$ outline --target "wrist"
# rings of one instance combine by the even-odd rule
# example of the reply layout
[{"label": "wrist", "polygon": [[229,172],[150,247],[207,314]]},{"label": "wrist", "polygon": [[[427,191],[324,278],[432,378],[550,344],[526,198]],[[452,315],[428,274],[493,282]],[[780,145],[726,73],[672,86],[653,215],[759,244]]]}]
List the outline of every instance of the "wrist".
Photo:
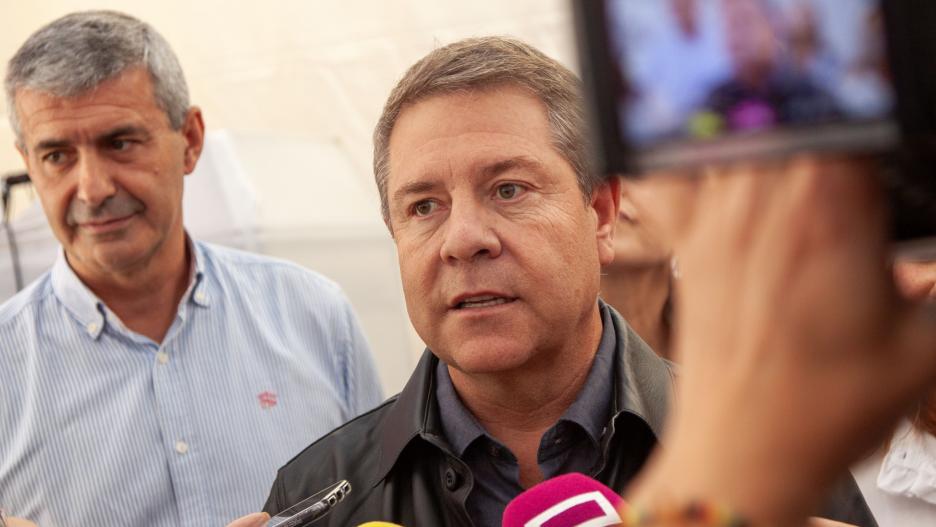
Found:
[{"label": "wrist", "polygon": [[633,491],[627,494],[627,502],[641,510],[690,506],[694,503],[702,503],[731,510],[735,516],[747,520],[749,525],[801,526],[813,510],[822,489],[806,487],[795,476],[795,470],[773,471],[769,463],[743,461],[743,456],[720,459],[710,455],[714,452],[735,452],[730,448],[705,448],[700,442],[691,442],[693,448],[684,450],[667,450],[663,456],[659,451],[652,457],[642,475],[632,487]]}]

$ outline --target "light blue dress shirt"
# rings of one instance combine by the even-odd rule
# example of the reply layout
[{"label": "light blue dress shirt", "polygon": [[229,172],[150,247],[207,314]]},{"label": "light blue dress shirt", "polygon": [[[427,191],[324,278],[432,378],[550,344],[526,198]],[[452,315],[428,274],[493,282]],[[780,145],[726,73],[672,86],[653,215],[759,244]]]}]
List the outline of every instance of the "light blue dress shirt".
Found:
[{"label": "light blue dress shirt", "polygon": [[194,276],[162,345],[129,329],[78,279],[61,254],[53,269],[0,308],[0,504],[14,515],[32,519],[42,527],[91,526],[221,526],[241,515],[261,509],[278,469],[313,440],[379,403],[382,397],[375,366],[350,305],[336,284],[297,265],[194,241]]}]

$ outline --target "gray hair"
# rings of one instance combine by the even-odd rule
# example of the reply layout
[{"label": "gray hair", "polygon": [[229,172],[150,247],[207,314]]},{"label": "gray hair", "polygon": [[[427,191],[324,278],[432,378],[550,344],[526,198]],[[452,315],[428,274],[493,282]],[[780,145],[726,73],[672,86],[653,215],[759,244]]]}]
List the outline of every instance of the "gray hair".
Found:
[{"label": "gray hair", "polygon": [[141,65],[147,69],[151,77],[156,103],[166,114],[173,130],[182,128],[189,106],[188,88],[179,62],[166,40],[148,24],[125,14],[112,11],[86,11],[69,14],[54,21],[33,33],[10,60],[5,81],[5,90],[10,122],[18,141],[22,141],[19,117],[16,112],[15,97],[17,90],[24,88],[46,92],[58,97],[71,97],[83,94],[132,67]]},{"label": "gray hair", "polygon": [[404,107],[434,95],[469,90],[477,90],[504,85],[515,85],[529,90],[544,103],[553,138],[553,145],[575,171],[581,191],[587,199],[603,179],[589,167],[589,148],[581,83],[575,75],[560,63],[520,40],[502,37],[482,37],[462,40],[434,50],[410,67],[390,94],[374,131],[374,150],[373,169],[380,196],[383,219],[391,230],[387,189],[387,179],[389,175],[389,141],[397,119]]}]

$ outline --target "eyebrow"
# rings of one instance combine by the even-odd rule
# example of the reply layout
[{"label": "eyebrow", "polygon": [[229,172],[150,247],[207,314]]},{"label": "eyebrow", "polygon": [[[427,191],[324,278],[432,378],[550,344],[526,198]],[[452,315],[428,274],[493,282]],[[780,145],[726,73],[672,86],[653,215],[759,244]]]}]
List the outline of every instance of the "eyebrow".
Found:
[{"label": "eyebrow", "polygon": [[46,139],[48,140],[43,140],[36,144],[33,150],[36,151],[56,149],[65,147],[71,144],[69,141],[62,139]]},{"label": "eyebrow", "polygon": [[393,193],[393,201],[399,201],[408,195],[426,193],[434,190],[440,187],[442,185],[438,182],[426,181],[416,181],[404,185]]},{"label": "eyebrow", "polygon": [[[97,136],[94,141],[96,143],[106,142],[115,138],[128,135],[140,135],[146,138],[150,137],[150,133],[143,127],[134,125],[125,125],[107,131]],[[40,141],[34,148],[37,151],[49,150],[62,148],[70,146],[72,143],[70,140],[54,138]]]},{"label": "eyebrow", "polygon": [[123,136],[132,135],[142,136],[148,138],[151,134],[146,128],[134,125],[127,125],[125,126],[121,126],[99,135],[96,139],[96,142],[101,142]]},{"label": "eyebrow", "polygon": [[544,167],[540,162],[533,158],[525,156],[519,156],[499,161],[484,167],[481,172],[486,178],[495,177],[509,171],[516,169],[524,169],[537,172],[542,171]]},{"label": "eyebrow", "polygon": [[[519,156],[497,161],[484,166],[480,171],[484,179],[489,179],[509,171],[516,169],[525,169],[538,172],[543,170],[543,164],[531,157],[525,156]],[[433,191],[444,185],[437,181],[415,181],[404,185],[392,194],[393,201],[399,201],[408,195],[426,193]]]}]

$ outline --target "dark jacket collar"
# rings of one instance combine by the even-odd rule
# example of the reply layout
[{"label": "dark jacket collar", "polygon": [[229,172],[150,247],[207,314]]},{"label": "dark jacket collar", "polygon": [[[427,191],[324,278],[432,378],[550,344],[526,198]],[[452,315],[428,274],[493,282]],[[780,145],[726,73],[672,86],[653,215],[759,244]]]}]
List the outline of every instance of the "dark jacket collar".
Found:
[{"label": "dark jacket collar", "polygon": [[[673,376],[669,364],[654,353],[637,335],[614,309],[599,300],[600,308],[609,310],[616,334],[615,365],[615,375],[613,388],[612,421],[621,413],[632,414],[647,424],[658,438],[661,434],[672,392]],[[377,482],[385,478],[407,446],[418,437],[446,451],[437,402],[435,396],[435,373],[438,360],[427,348],[411,377],[388,411],[377,432],[379,439],[379,456]]]}]

